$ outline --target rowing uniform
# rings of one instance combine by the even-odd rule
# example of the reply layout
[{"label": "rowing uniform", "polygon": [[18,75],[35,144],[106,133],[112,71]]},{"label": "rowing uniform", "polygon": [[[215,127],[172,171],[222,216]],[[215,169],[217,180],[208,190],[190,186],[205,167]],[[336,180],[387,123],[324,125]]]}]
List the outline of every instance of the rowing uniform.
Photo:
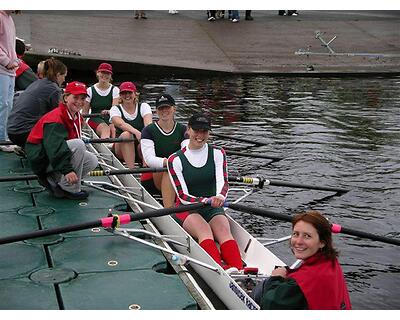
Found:
[{"label": "rowing uniform", "polygon": [[56,186],[57,182],[63,190],[70,192],[75,193],[80,191],[80,183],[70,185],[63,176],[72,171],[76,173],[79,179],[97,166],[97,160],[96,156],[87,151],[85,146],[81,139],[81,124],[83,120],[82,116],[78,112],[75,116],[71,115],[64,103],[60,103],[58,107],[44,115],[36,124],[32,129],[27,140],[25,150],[33,172],[38,175],[45,175],[49,177],[49,182]]},{"label": "rowing uniform", "polygon": [[[228,187],[228,181],[225,150],[206,144],[200,150],[193,150],[185,147],[175,153],[168,158],[168,169],[173,186],[178,197],[177,204],[188,204],[198,202],[207,202],[208,198],[214,196],[221,196],[225,199],[227,195]],[[223,208],[218,208],[206,207],[197,211],[208,223],[215,215],[224,214]],[[184,213],[176,214],[176,217],[183,222],[189,213]]]},{"label": "rowing uniform", "polygon": [[[142,131],[144,127],[144,117],[148,114],[152,114],[152,111],[150,105],[146,103],[136,104],[135,113],[131,114],[126,111],[121,104],[114,106],[110,109],[110,122],[114,116],[120,117],[127,123],[136,129]],[[120,128],[116,127],[116,136],[118,137],[124,132]],[[134,137],[135,139],[135,134]]]},{"label": "rowing uniform", "polygon": [[351,304],[347,287],[340,264],[336,258],[332,261],[324,257],[321,253],[318,253],[305,260],[303,264],[297,269],[289,271],[286,279],[279,276],[274,276],[265,282],[260,304],[261,309],[299,309],[322,310],[351,310]]},{"label": "rowing uniform", "polygon": [[[188,141],[186,133],[187,129],[185,125],[175,122],[173,129],[169,132],[165,132],[156,122],[147,126],[142,130],[141,137],[141,147],[143,158],[148,167],[155,168],[162,168],[164,165],[164,158],[168,158],[173,153],[187,145]],[[149,192],[155,194],[159,193],[153,182],[153,174],[150,172],[141,174],[141,183]]]},{"label": "rowing uniform", "polygon": [[[118,98],[119,96],[119,88],[115,86],[111,85],[105,90],[101,90],[96,83],[87,89],[88,96],[85,100],[90,103],[91,109],[91,113],[101,113],[102,110],[109,110],[113,103],[113,99]],[[106,120],[102,117],[90,117],[87,122],[90,127],[95,130],[99,124],[104,123],[108,124],[108,119]]]},{"label": "rowing uniform", "polygon": [[[220,196],[226,199],[228,188],[228,181],[226,155],[224,150],[211,145],[205,144],[200,150],[192,150],[187,147],[185,147],[171,155],[168,159],[168,171],[177,196],[177,200],[176,205],[193,203],[198,202],[207,202],[209,197],[216,196]],[[226,269],[234,267],[240,270],[243,266],[238,246],[236,240],[228,240],[220,244],[220,251],[216,245],[214,239],[205,239],[198,244],[220,265]],[[216,208],[209,206],[196,210],[204,219],[206,222],[210,222],[216,215],[224,215],[224,210],[221,206]],[[191,212],[175,213],[175,218],[181,225]]]}]

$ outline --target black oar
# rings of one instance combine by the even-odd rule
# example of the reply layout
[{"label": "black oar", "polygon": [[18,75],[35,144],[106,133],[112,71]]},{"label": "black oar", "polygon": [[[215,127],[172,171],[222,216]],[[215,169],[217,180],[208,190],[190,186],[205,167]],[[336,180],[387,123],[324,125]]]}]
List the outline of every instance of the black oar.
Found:
[{"label": "black oar", "polygon": [[82,139],[86,144],[93,143],[120,143],[129,142],[133,142],[137,139],[133,138],[124,139],[118,138],[89,138],[91,139],[86,138],[82,138]]},{"label": "black oar", "polygon": [[[234,210],[240,211],[264,217],[290,222],[292,221],[293,217],[288,215],[271,211],[264,209],[256,208],[245,205],[226,203],[225,206],[230,208]],[[336,224],[331,224],[333,233],[341,233],[368,239],[396,245],[400,245],[400,240],[386,237],[365,232],[347,228],[341,226]]]},{"label": "black oar", "polygon": [[96,113],[92,113],[90,114],[82,114],[83,119],[84,118],[97,117],[105,117],[110,115],[108,114]]},{"label": "black oar", "polygon": [[49,229],[35,231],[17,235],[0,238],[0,245],[35,238],[57,234],[71,232],[86,229],[100,227],[106,228],[117,227],[121,224],[126,224],[135,221],[168,215],[181,212],[199,209],[206,205],[203,203],[197,203],[188,205],[171,208],[167,208],[140,213],[116,215],[109,217],[102,218],[98,220],[88,222]]},{"label": "black oar", "polygon": [[0,145],[13,145],[14,143],[10,141],[6,140],[2,140],[1,142],[0,140]]},{"label": "black oar", "polygon": [[226,151],[227,156],[228,155],[236,155],[246,157],[257,158],[266,159],[270,159],[276,161],[282,160],[284,158],[275,156],[264,154],[253,153],[245,152],[241,152],[235,151],[225,147],[222,148]]},{"label": "black oar", "polygon": [[[93,143],[116,143],[133,142],[137,139],[134,138],[127,139],[115,138],[103,138],[105,139],[99,138],[82,138],[82,139],[86,144]],[[0,141],[0,145],[13,145],[14,143],[10,141],[6,141],[2,140],[4,141]]]},{"label": "black oar", "polygon": [[326,191],[330,191],[335,192],[341,194],[349,192],[349,189],[339,188],[333,187],[329,187],[313,185],[302,184],[286,182],[282,181],[270,180],[265,180],[265,184],[268,185],[286,187],[295,188],[308,189]]},{"label": "black oar", "polygon": [[[227,178],[231,182],[236,182],[253,185],[257,187],[262,188],[266,185],[271,185],[288,187],[310,189],[314,189],[328,191],[333,191],[339,193],[344,193],[349,191],[349,190],[341,188],[326,187],[318,186],[313,186],[298,184],[269,180],[267,180],[261,177],[232,176],[231,176]],[[168,170],[165,168],[136,168],[134,169],[104,170],[95,170],[88,173],[89,176],[107,176],[114,175],[131,174],[135,174],[153,172],[153,173],[160,172],[165,172]],[[18,175],[0,176],[0,182],[16,181],[31,180],[36,180],[38,177],[32,174],[33,175]]]},{"label": "black oar", "polygon": [[262,146],[266,146],[270,144],[263,142],[242,138],[238,138],[230,135],[221,134],[211,131],[210,134],[216,137],[217,137],[229,140],[234,140],[247,143]]}]

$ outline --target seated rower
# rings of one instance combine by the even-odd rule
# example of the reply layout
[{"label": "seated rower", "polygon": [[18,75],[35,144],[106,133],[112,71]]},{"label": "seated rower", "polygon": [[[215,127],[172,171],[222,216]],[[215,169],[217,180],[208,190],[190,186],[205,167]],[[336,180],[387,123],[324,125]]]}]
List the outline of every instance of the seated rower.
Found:
[{"label": "seated rower", "polygon": [[104,116],[89,117],[87,121],[88,125],[93,129],[100,138],[104,139],[112,137],[113,139],[115,136],[115,129],[113,124],[109,124],[109,109],[113,106],[119,104],[119,87],[112,85],[112,73],[113,75],[112,66],[108,63],[101,63],[96,71],[96,76],[99,82],[88,88],[86,102],[82,113],[88,114],[89,112],[94,113],[100,113]]},{"label": "seated rower", "polygon": [[44,115],[40,119],[32,129],[27,139],[25,149],[28,160],[34,173],[38,175],[39,183],[47,189],[57,198],[66,198],[76,200],[81,200],[88,197],[88,193],[81,189],[81,178],[96,167],[98,163],[96,156],[86,150],[86,146],[81,138],[81,126],[83,119],[80,113],[85,101],[87,94],[85,84],[76,81],[67,84],[63,97],[63,102],[60,103],[58,107]]},{"label": "seated rower", "polygon": [[[167,167],[167,158],[172,154],[188,144],[188,140],[186,136],[186,126],[175,121],[174,115],[176,111],[175,100],[168,94],[164,93],[156,98],[156,111],[158,116],[158,120],[144,128],[141,135],[141,148],[145,164],[151,168],[160,168]],[[173,207],[175,200],[175,192],[169,178],[168,172],[160,172],[158,173],[151,173],[145,176],[149,177],[141,182],[143,186],[151,191],[161,191],[164,207]]]},{"label": "seated rower", "polygon": [[[224,150],[207,144],[211,123],[208,117],[198,112],[189,119],[188,125],[189,145],[171,155],[168,159],[168,172],[178,198],[177,205],[211,201],[211,205],[195,211],[176,214],[176,218],[187,232],[198,241],[201,247],[223,268],[232,272],[243,269],[239,248],[231,233],[229,222],[222,207],[226,198],[228,190],[227,164]],[[220,244],[220,252],[217,247],[215,241]]]},{"label": "seated rower", "polygon": [[351,309],[351,304],[347,287],[342,270],[337,258],[338,252],[333,248],[331,226],[329,222],[318,211],[308,211],[295,216],[292,221],[292,236],[290,242],[290,246],[295,257],[302,260],[302,264],[297,269],[288,269],[280,267],[272,271],[271,277],[255,287],[253,293],[255,301],[260,305],[261,309],[286,309],[337,310]]},{"label": "seated rower", "polygon": [[110,110],[110,119],[114,125],[116,130],[116,138],[129,139],[135,138],[135,142],[114,143],[115,155],[121,160],[125,161],[127,167],[131,169],[135,167],[135,160],[139,162],[139,152],[140,150],[139,145],[141,138],[141,132],[144,127],[152,123],[152,111],[150,105],[146,103],[139,104],[139,96],[135,84],[131,82],[123,82],[120,86],[120,104],[113,106]]}]

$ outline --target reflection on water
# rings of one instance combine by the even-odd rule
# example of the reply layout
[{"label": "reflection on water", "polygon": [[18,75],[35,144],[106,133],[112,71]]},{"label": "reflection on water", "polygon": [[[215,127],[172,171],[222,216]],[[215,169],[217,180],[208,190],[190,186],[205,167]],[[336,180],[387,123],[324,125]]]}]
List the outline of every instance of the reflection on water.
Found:
[{"label": "reflection on water", "polygon": [[[136,79],[132,76],[131,80],[138,84],[142,100],[148,101],[153,108],[156,94],[166,91],[176,97],[178,118],[185,122],[192,113],[201,109],[212,116],[214,132],[266,142],[268,146],[254,146],[233,141],[215,141],[213,142],[247,152],[284,156],[283,160],[271,163],[267,160],[232,156],[228,158],[229,172],[239,174],[262,175],[270,179],[308,184],[342,187],[352,189],[342,196],[334,196],[328,192],[277,187],[267,187],[246,199],[249,206],[262,207],[279,212],[292,214],[310,208],[320,210],[332,221],[353,229],[361,230],[399,239],[400,177],[399,149],[400,145],[400,78],[349,79],[331,78],[271,78],[263,76],[198,79]],[[335,243],[341,253],[340,257],[348,282],[354,309],[398,309],[400,305],[399,247],[343,235],[335,235]],[[290,226],[284,222],[261,218],[236,212],[231,213],[253,235],[267,237],[280,237],[290,233]],[[290,264],[293,259],[285,243],[270,248],[285,261]]]}]

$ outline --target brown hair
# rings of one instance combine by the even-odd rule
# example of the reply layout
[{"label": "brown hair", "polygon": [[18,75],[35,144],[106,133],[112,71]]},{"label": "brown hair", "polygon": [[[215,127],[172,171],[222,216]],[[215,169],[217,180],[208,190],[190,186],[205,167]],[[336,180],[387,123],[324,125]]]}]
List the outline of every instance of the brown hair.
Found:
[{"label": "brown hair", "polygon": [[297,223],[297,222],[302,221],[306,222],[312,225],[317,230],[321,243],[322,241],[325,245],[321,250],[322,254],[328,259],[333,260],[338,256],[338,252],[333,246],[331,227],[331,225],[327,219],[323,215],[317,211],[313,210],[310,210],[305,212],[297,214],[292,221],[292,230]]},{"label": "brown hair", "polygon": [[43,71],[44,77],[45,77],[50,80],[56,82],[58,72],[61,75],[66,73],[67,72],[67,68],[63,62],[52,57],[44,61],[44,66]]}]

